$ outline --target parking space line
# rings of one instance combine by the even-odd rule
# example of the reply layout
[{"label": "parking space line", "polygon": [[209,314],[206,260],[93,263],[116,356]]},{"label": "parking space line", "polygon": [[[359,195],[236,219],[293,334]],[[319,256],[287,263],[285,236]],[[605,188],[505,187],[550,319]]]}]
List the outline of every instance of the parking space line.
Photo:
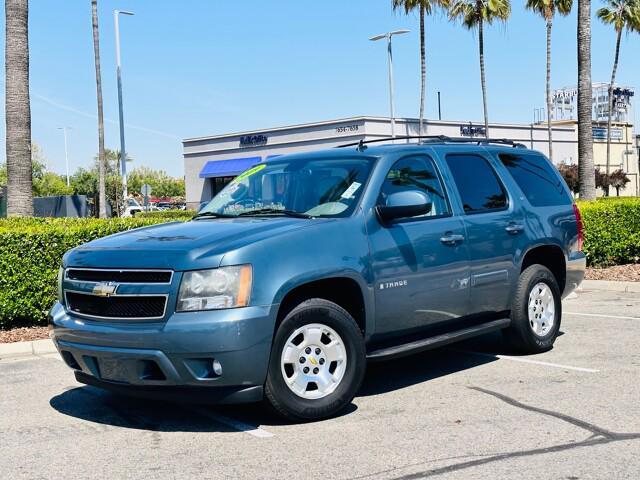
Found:
[{"label": "parking space line", "polygon": [[198,407],[194,408],[194,410],[202,415],[206,416],[219,423],[223,424],[241,432],[260,438],[269,438],[274,436],[274,434],[260,428],[220,414],[208,411],[206,408]]},{"label": "parking space line", "polygon": [[496,354],[492,354],[456,349],[451,349],[463,353],[491,358],[496,358],[518,362],[538,365],[550,367],[589,373],[598,373],[599,370],[581,367],[570,366],[559,364],[541,361],[518,357]]},{"label": "parking space line", "polygon": [[591,317],[597,317],[617,319],[632,320],[636,320],[640,321],[640,317],[624,316],[611,315],[603,314],[583,313],[579,312],[563,311],[564,314],[568,314],[573,315]]}]

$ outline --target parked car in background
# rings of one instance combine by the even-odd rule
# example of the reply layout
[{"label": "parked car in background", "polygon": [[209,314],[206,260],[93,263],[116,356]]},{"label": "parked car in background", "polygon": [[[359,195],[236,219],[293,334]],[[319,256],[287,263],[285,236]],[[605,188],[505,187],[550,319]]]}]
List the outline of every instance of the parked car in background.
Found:
[{"label": "parked car in background", "polygon": [[127,200],[126,207],[123,213],[122,217],[132,217],[145,209],[133,198],[128,198]]},{"label": "parked car in background", "polygon": [[239,175],[190,221],[151,226],[95,240],[65,253],[60,274],[59,300],[50,312],[52,336],[60,354],[80,382],[125,393],[142,392],[157,397],[173,395],[191,401],[198,392],[212,401],[234,403],[266,400],[282,415],[296,421],[315,420],[336,414],[351,402],[360,387],[368,361],[396,358],[501,329],[507,342],[524,353],[540,353],[552,348],[560,329],[563,298],[579,286],[585,271],[580,213],[558,172],[542,154],[505,141],[433,139],[413,144],[351,147],[274,158]]}]

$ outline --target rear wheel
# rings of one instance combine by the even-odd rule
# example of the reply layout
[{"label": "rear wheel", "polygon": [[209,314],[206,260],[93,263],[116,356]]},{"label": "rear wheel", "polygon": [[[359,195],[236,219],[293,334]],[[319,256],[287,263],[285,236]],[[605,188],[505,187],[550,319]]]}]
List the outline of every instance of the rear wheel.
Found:
[{"label": "rear wheel", "polygon": [[507,338],[513,346],[525,353],[539,353],[551,349],[559,332],[561,317],[561,294],[556,279],[549,269],[539,264],[535,264],[528,267],[521,273],[516,290],[511,313],[511,326],[504,332]]},{"label": "rear wheel", "polygon": [[363,379],[366,361],[364,342],[360,329],[349,313],[334,303],[321,299],[311,299],[301,303],[288,314],[278,329],[274,338],[265,390],[266,399],[279,413],[289,419],[297,421],[315,420],[335,415],[352,401]]}]

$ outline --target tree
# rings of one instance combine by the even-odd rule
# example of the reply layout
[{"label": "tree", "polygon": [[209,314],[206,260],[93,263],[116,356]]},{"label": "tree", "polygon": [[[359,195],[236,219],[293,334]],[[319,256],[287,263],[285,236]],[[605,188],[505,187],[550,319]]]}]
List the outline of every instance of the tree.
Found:
[{"label": "tree", "polygon": [[148,167],[140,166],[130,172],[128,176],[128,184],[129,192],[134,195],[141,195],[141,189],[142,185],[147,184],[152,187],[152,195],[159,198],[174,197],[181,197],[185,196],[185,191],[184,180],[171,177],[165,172],[161,170],[154,170]]},{"label": "tree", "polygon": [[420,47],[421,73],[420,111],[419,112],[419,135],[423,135],[424,110],[426,91],[426,51],[425,28],[425,15],[431,14],[434,6],[439,6],[445,8],[449,6],[451,0],[392,0],[394,10],[399,8],[403,8],[406,14],[416,9],[419,10]]},{"label": "tree", "polygon": [[106,164],[104,142],[104,126],[103,103],[101,78],[98,17],[97,4],[97,0],[91,0],[92,12],[93,41],[94,51],[94,57],[96,80],[97,108],[98,124],[98,185],[99,197],[98,201],[100,218],[106,218],[106,188],[105,184]]},{"label": "tree", "polygon": [[574,164],[560,164],[558,167],[559,172],[565,181],[570,190],[575,194],[577,194],[579,190],[579,185],[578,166]]},{"label": "tree", "polygon": [[617,197],[620,195],[620,190],[626,188],[626,184],[630,182],[630,179],[622,169],[617,169],[609,175],[609,181],[610,185],[614,187],[616,190]]},{"label": "tree", "polygon": [[592,90],[591,67],[591,0],[578,0],[577,44],[578,68],[578,161],[580,181],[580,198],[584,200],[592,200],[596,198],[596,190],[594,173],[592,118]]},{"label": "tree", "polygon": [[511,12],[510,0],[454,0],[449,10],[449,16],[451,20],[460,19],[463,26],[470,30],[478,28],[478,40],[481,82],[483,102],[485,133],[486,137],[489,138],[489,127],[487,103],[487,95],[484,58],[484,23],[491,25],[495,19],[506,22]]},{"label": "tree", "polygon": [[546,20],[546,94],[549,154],[549,159],[553,161],[552,120],[551,77],[551,46],[553,19],[556,12],[564,16],[568,15],[572,7],[573,0],[528,0],[525,7],[541,15]]},{"label": "tree", "polygon": [[[46,170],[46,162],[41,153],[40,149],[37,144],[32,144],[31,149],[31,164],[32,170],[31,174],[32,182],[32,197],[66,195],[72,193],[72,189],[66,185],[66,180],[60,175],[54,172]],[[7,164],[0,164],[0,188],[7,185]]]},{"label": "tree", "polygon": [[[571,191],[575,194],[579,193],[580,189],[580,178],[578,165],[574,164],[560,164],[557,168]],[[598,169],[594,169],[595,187],[605,190],[611,185],[611,181],[610,176],[603,173]]]},{"label": "tree", "polygon": [[31,149],[31,119],[29,85],[28,9],[28,0],[5,0],[6,27],[5,40],[5,60],[6,82],[5,106],[6,128],[6,150],[8,186],[7,212],[8,216],[33,216]]},{"label": "tree", "polygon": [[610,157],[611,135],[612,116],[614,100],[613,93],[620,52],[621,37],[623,30],[640,32],[640,0],[605,0],[609,7],[602,7],[597,12],[598,17],[604,24],[613,25],[616,32],[616,39],[614,59],[612,70],[611,79],[608,90],[607,136],[606,163],[606,173],[610,173]]}]

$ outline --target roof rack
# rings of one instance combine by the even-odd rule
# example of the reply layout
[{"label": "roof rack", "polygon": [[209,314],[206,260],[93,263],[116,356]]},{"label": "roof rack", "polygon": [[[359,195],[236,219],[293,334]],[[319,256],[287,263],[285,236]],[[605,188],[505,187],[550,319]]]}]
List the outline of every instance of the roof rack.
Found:
[{"label": "roof rack", "polygon": [[415,136],[403,136],[389,137],[367,140],[362,140],[337,146],[336,148],[340,148],[356,146],[359,151],[366,149],[366,144],[391,141],[396,140],[407,140],[416,139],[423,141],[419,143],[471,143],[479,145],[496,144],[512,146],[514,148],[527,148],[524,144],[504,138],[473,138],[451,137],[443,135],[435,135],[423,136],[417,135]]}]

